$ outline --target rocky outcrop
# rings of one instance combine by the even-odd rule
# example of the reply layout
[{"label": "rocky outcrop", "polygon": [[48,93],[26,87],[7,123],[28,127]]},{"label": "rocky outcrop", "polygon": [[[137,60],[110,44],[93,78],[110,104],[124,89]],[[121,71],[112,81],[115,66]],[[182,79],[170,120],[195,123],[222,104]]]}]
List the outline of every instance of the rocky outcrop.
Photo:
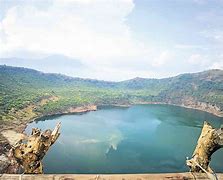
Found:
[{"label": "rocky outcrop", "polygon": [[175,102],[170,100],[168,101],[159,102],[149,101],[140,101],[130,105],[114,105],[117,106],[124,107],[128,107],[135,104],[164,104],[178,106],[193,109],[204,111],[210,113],[219,117],[223,117],[223,109],[221,109],[218,105],[209,103],[207,102],[201,102],[197,101],[192,98],[186,98],[188,99],[183,99],[179,102]]},{"label": "rocky outcrop", "polygon": [[203,111],[208,112],[217,116],[222,117],[223,117],[223,110],[217,105],[212,103],[204,102],[197,101],[192,98],[187,98],[189,99],[182,99],[182,103],[179,105],[183,107],[195,109]]},{"label": "rocky outcrop", "polygon": [[91,111],[96,111],[97,110],[97,106],[95,105],[87,105],[85,106],[75,107],[71,107],[67,109],[64,113],[79,113]]}]

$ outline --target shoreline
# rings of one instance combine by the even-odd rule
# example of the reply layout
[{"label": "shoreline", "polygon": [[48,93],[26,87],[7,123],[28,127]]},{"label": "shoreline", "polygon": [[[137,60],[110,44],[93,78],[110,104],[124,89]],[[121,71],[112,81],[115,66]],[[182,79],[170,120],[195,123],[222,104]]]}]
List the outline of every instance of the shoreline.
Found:
[{"label": "shoreline", "polygon": [[[128,108],[135,105],[151,105],[155,104],[160,105],[168,105],[172,106],[181,107],[189,109],[197,110],[209,113],[218,117],[223,118],[223,111],[213,111],[209,109],[205,109],[198,107],[181,104],[168,103],[164,102],[136,102],[138,103],[126,104],[114,104],[94,105],[87,105],[75,107],[71,107],[66,110],[57,113],[43,114],[38,115],[26,121],[21,122],[18,126],[18,124],[12,124],[8,126],[7,125],[3,125],[2,131],[1,134],[2,134],[6,131],[10,130],[16,132],[16,133],[26,135],[24,132],[29,123],[31,123],[45,117],[56,116],[67,115],[71,114],[86,113],[92,111],[96,111],[105,107],[115,107]],[[1,145],[1,141],[0,143]]]},{"label": "shoreline", "polygon": [[[96,111],[105,107],[117,107],[128,108],[135,105],[146,105],[153,104],[168,105],[186,108],[191,109],[198,110],[209,113],[218,117],[223,117],[223,112],[221,111],[217,111],[215,106],[210,106],[214,108],[207,108],[210,107],[206,102],[206,105],[200,106],[190,105],[169,103],[163,102],[136,102],[138,103],[126,104],[114,104],[94,105],[87,105],[75,107],[70,107],[63,111],[57,113],[43,114],[39,114],[32,118],[19,122],[16,123],[10,122],[6,124],[2,124],[2,130],[0,134],[0,157],[2,156],[6,160],[4,163],[8,163],[7,160],[7,155],[8,151],[21,137],[25,137],[26,135],[25,130],[29,123],[36,121],[39,119],[49,116],[58,116],[71,114],[86,113],[92,111]],[[0,161],[0,170],[2,166],[3,166]],[[205,108],[200,108],[202,107],[207,107]],[[3,148],[7,147],[7,149]]]},{"label": "shoreline", "polygon": [[22,132],[19,133],[21,133],[25,135],[27,134],[24,134],[25,130],[29,123],[31,123],[35,121],[39,121],[37,120],[39,119],[52,116],[59,116],[72,114],[85,113],[89,112],[90,111],[97,111],[97,106],[95,105],[84,105],[86,106],[72,107],[71,107],[64,111],[59,113],[45,114],[38,116],[25,123],[25,127],[23,129],[22,127]]},{"label": "shoreline", "polygon": [[9,130],[14,131],[19,134],[24,134],[25,136],[24,132],[28,124],[38,120],[39,119],[46,117],[55,116],[67,115],[71,114],[86,113],[92,111],[96,111],[105,107],[117,107],[128,108],[135,105],[148,105],[152,104],[163,105],[169,105],[178,107],[182,107],[184,108],[197,110],[209,113],[218,117],[223,118],[223,111],[213,111],[209,109],[200,108],[198,105],[198,107],[181,104],[168,103],[164,102],[136,102],[138,103],[126,104],[114,104],[94,105],[87,105],[75,107],[71,107],[66,110],[57,113],[43,114],[38,115],[26,121],[21,122],[18,126],[18,124],[4,125],[3,126],[1,134],[4,132]]},{"label": "shoreline", "polygon": [[[206,103],[202,103],[202,105],[207,107],[205,108],[199,106],[195,107],[197,105],[192,105],[178,104],[162,102],[137,102],[139,103],[129,104],[118,104],[104,105],[107,106],[122,107],[126,108],[136,105],[148,105],[152,104],[163,105],[168,105],[172,106],[181,107],[189,109],[198,110],[204,112],[209,113],[213,115],[218,117],[223,118],[223,111],[217,110],[216,109],[220,109],[216,106],[212,106],[212,107],[213,109],[208,109],[208,106],[211,106]],[[197,103],[201,103],[202,102],[199,102]],[[214,108],[215,110],[213,110]]]}]

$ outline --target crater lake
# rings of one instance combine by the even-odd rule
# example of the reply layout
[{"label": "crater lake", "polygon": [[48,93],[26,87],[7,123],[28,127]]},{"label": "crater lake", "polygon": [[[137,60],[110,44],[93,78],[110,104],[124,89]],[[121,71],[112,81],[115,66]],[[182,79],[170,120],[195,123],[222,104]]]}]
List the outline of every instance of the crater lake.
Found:
[{"label": "crater lake", "polygon": [[[106,107],[100,108],[96,111],[84,113],[45,117],[37,120],[29,124],[26,129],[26,133],[31,133],[32,128],[37,127],[43,130],[49,129],[53,129],[58,122],[61,122],[61,134],[56,143],[52,146],[43,160],[44,170],[45,173],[81,173],[85,174],[92,173],[150,173],[173,172],[184,172],[189,170],[185,163],[187,157],[191,157],[194,150],[203,125],[204,120],[208,121],[213,127],[218,128],[223,124],[223,118],[218,117],[206,112],[168,105],[135,105],[130,107]],[[223,172],[222,161],[223,163],[223,150],[219,150],[212,156],[211,167],[217,172]]]}]

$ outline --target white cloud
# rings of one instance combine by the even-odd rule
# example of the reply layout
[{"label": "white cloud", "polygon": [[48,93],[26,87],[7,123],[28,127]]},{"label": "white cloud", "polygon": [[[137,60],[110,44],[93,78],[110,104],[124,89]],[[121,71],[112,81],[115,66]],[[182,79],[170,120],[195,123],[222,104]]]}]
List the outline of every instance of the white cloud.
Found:
[{"label": "white cloud", "polygon": [[195,64],[193,65],[200,64],[201,63],[203,59],[201,55],[199,54],[193,54],[189,57],[188,62],[191,64]]},{"label": "white cloud", "polygon": [[115,60],[120,61],[120,59],[134,58],[144,57],[148,55],[150,50],[145,44],[136,40],[132,36],[131,31],[125,21],[127,17],[134,7],[134,3],[130,0],[107,0],[109,1],[97,0],[93,1],[87,0],[56,0],[51,6],[43,11],[30,4],[22,6],[15,6],[9,10],[0,25],[0,54],[8,51],[12,51],[18,49],[25,49],[29,51],[35,51],[45,53],[58,53],[63,54],[80,59],[91,65],[94,64],[110,64]]},{"label": "white cloud", "polygon": [[216,61],[211,64],[210,69],[223,69],[223,54],[219,54],[218,56],[217,54]]},{"label": "white cloud", "polygon": [[[153,37],[149,37],[148,31],[155,31],[146,25],[154,23],[146,23],[151,19],[141,15],[138,11],[133,12],[136,1],[130,0],[41,0],[39,1],[16,1],[10,5],[10,8],[4,11],[4,16],[1,16],[0,23],[0,56],[5,57],[16,56],[17,52],[33,52],[30,54],[35,54],[39,53],[44,55],[57,54],[62,54],[80,60],[87,68],[83,70],[81,68],[80,73],[70,71],[69,75],[110,80],[121,80],[131,78],[136,76],[151,77],[160,77],[172,75],[175,73],[193,71],[197,65],[203,70],[215,62],[208,61],[212,54],[210,47],[214,50],[213,42],[213,38],[221,51],[223,36],[220,30],[213,33],[208,31],[198,33],[199,39],[183,38],[169,34],[170,32],[161,29],[157,29],[156,36],[167,33],[167,41],[169,36],[173,37],[168,45],[164,36],[158,42],[154,41]],[[142,27],[137,27],[136,18],[142,23]],[[171,26],[176,26],[179,24],[172,21]],[[198,25],[196,33],[202,31]],[[216,62],[220,59],[211,58]],[[199,21],[195,17],[194,21]],[[203,19],[202,23],[207,23]],[[159,12],[157,12],[157,17],[159,16]],[[153,18],[156,19],[156,14]],[[215,20],[220,22],[219,19]],[[198,1],[203,2],[203,0]]]},{"label": "white cloud", "polygon": [[152,66],[157,67],[163,66],[163,65],[172,60],[173,60],[174,56],[174,53],[171,52],[166,50],[166,51],[161,52],[159,56],[155,58],[154,59],[152,63]]},{"label": "white cloud", "polygon": [[198,54],[192,54],[188,59],[188,63],[192,65],[207,66],[210,62],[211,59],[207,59],[209,58],[204,55]]},{"label": "white cloud", "polygon": [[223,60],[221,61],[215,62],[211,65],[210,69],[223,69]]},{"label": "white cloud", "polygon": [[[158,51],[153,47],[145,43],[134,38],[134,34],[126,22],[127,16],[132,12],[134,5],[132,0],[68,0],[56,0],[47,8],[41,9],[36,7],[35,3],[28,3],[10,8],[2,21],[0,25],[0,56],[6,54],[7,56],[11,52],[15,52],[19,50],[30,52],[40,52],[43,54],[63,54],[80,60],[91,69],[82,76],[111,80],[118,80],[130,78],[136,76],[150,77],[152,73],[149,71],[149,67],[159,67],[163,65],[169,60],[172,55],[169,51],[163,50]],[[106,72],[115,73],[111,76]]]},{"label": "white cloud", "polygon": [[184,44],[177,44],[176,43],[175,48],[185,50],[198,49],[207,49],[203,47],[205,46],[198,45]]},{"label": "white cloud", "polygon": [[219,30],[215,29],[214,30],[202,31],[201,34],[202,35],[206,38],[211,39],[209,40],[213,40],[219,43],[223,43],[223,30]]}]

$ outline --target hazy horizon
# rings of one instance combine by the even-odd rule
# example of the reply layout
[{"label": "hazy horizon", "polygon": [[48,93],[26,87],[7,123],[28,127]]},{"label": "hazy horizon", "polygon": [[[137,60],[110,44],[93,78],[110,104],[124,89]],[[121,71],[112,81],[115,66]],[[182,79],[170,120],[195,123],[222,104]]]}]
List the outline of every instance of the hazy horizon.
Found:
[{"label": "hazy horizon", "polygon": [[0,64],[25,67],[34,69],[48,73],[59,73],[74,77],[87,78],[111,81],[118,81],[130,79],[137,77],[148,78],[162,78],[175,76],[184,73],[188,73],[199,72],[210,69],[223,69],[223,1],[219,0],[169,0],[165,1],[159,0],[110,0],[106,1],[100,0],[35,0],[31,1],[25,0],[13,0],[9,1],[5,0],[0,0]]},{"label": "hazy horizon", "polygon": [[0,66],[5,66],[15,68],[24,68],[32,70],[39,71],[40,73],[49,74],[61,75],[66,76],[73,78],[88,79],[100,81],[115,82],[119,82],[126,81],[139,78],[142,79],[152,79],[157,80],[161,79],[177,77],[177,76],[187,74],[193,74],[200,73],[208,71],[223,71],[223,69],[210,69],[202,71],[192,72],[186,72],[178,74],[171,76],[162,77],[158,78],[148,77],[139,77],[139,76],[128,79],[116,80],[110,80],[100,79],[88,77],[80,77],[76,76],[68,75],[62,73],[56,72],[46,72],[36,69],[23,66],[13,66],[4,64],[0,64]]}]

